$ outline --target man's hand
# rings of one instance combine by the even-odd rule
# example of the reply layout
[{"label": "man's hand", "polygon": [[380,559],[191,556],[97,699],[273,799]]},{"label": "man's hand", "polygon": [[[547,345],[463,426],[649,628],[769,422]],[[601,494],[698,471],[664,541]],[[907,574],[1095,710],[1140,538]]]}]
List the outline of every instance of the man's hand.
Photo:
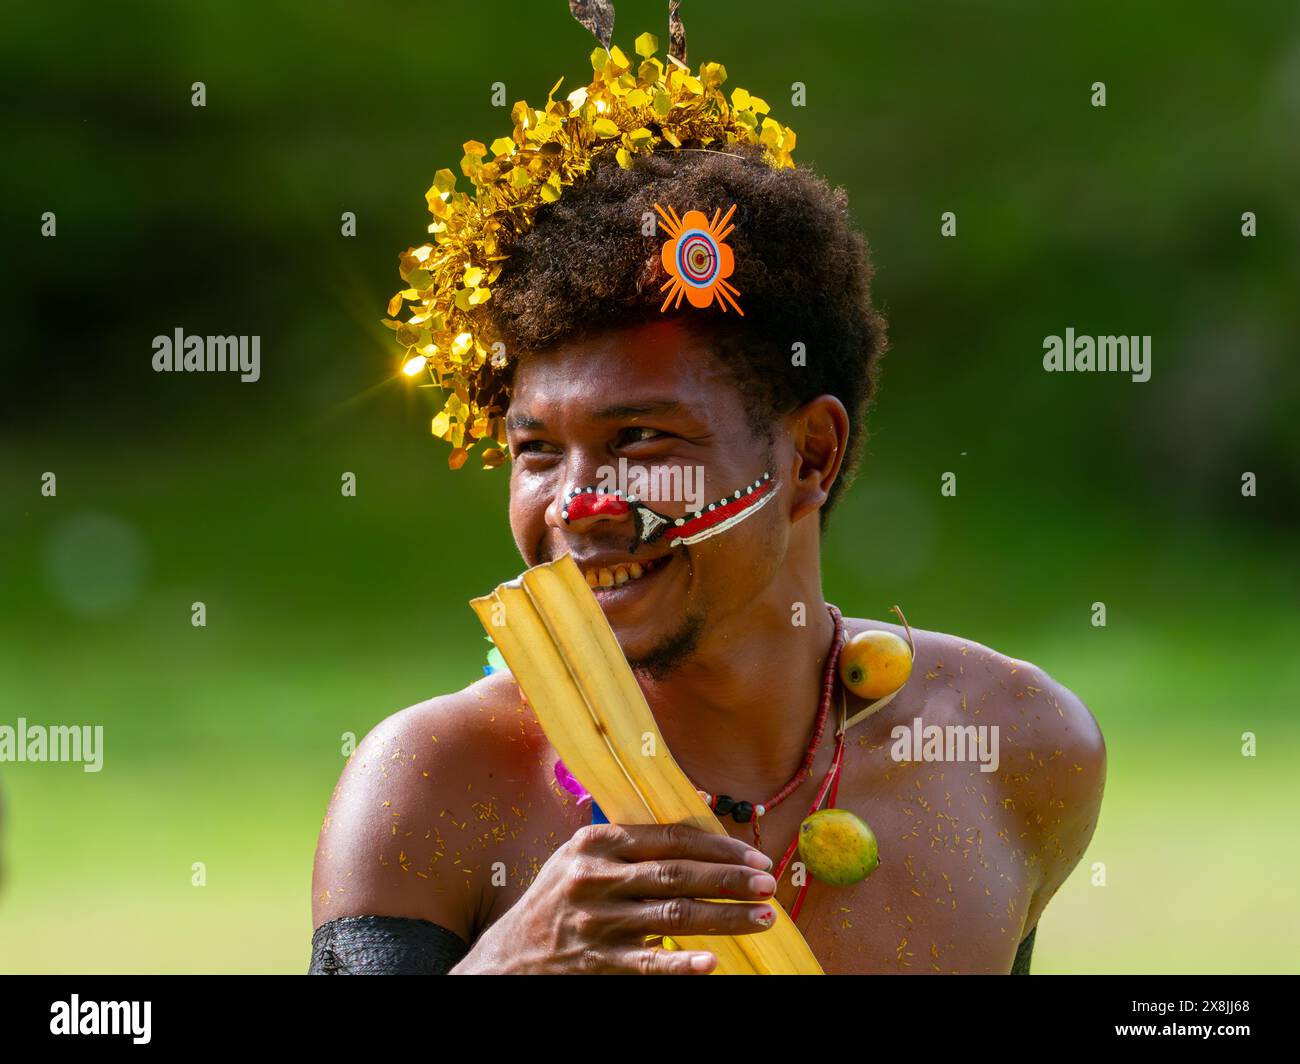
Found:
[{"label": "man's hand", "polygon": [[549,858],[523,897],[479,938],[471,951],[449,974],[623,973],[628,974],[708,974],[718,961],[710,952],[654,949],[644,944],[646,935],[750,934],[771,928],[776,917],[772,905],[699,900],[707,898],[770,899],[775,889],[770,860],[758,850],[730,836],[713,834],[685,825],[622,826],[603,824],[582,827]]}]

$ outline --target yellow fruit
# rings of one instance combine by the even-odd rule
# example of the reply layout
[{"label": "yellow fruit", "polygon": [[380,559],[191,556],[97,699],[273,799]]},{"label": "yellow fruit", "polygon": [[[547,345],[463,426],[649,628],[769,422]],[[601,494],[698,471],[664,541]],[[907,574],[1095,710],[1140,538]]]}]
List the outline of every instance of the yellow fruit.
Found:
[{"label": "yellow fruit", "polygon": [[867,700],[873,700],[885,697],[900,689],[909,678],[912,666],[912,652],[907,642],[897,635],[883,630],[868,630],[859,633],[849,640],[842,649],[839,661],[840,678],[846,687],[856,695]]},{"label": "yellow fruit", "polygon": [[848,810],[831,808],[813,813],[801,823],[798,838],[799,853],[809,873],[822,882],[837,886],[850,886],[867,878],[879,864],[877,841],[871,829],[864,821]]}]

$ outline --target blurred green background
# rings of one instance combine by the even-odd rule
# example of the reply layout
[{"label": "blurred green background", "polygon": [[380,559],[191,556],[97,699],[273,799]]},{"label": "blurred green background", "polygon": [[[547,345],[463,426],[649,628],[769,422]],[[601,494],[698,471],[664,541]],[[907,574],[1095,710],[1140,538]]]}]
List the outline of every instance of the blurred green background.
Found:
[{"label": "blurred green background", "polygon": [[[519,570],[504,519],[505,472],[447,471],[445,448],[427,435],[432,399],[397,380],[382,307],[397,286],[396,253],[425,237],[424,192],[437,168],[457,165],[462,141],[508,133],[508,112],[490,106],[492,82],[536,103],[561,73],[570,88],[586,82],[592,41],[560,3],[133,3],[65,6],[8,4],[0,67],[6,110],[0,428],[0,722],[103,724],[106,766],[0,764],[5,878],[0,893],[0,972],[305,971],[310,946],[310,867],[321,816],[343,762],[340,736],[478,675],[485,643],[465,601]],[[880,618],[898,601],[916,625],[964,634],[1041,665],[1089,703],[1108,739],[1109,778],[1101,825],[1086,858],[1043,917],[1034,960],[1036,972],[1295,972],[1300,951],[1296,839],[1300,601],[1300,270],[1300,17],[1291,2],[1230,5],[791,3],[686,2],[691,63],[715,58],[799,132],[797,157],[844,187],[873,247],[892,344],[863,473],[832,525],[826,547],[826,593],[849,613]],[[151,337],[175,330],[262,336],[262,381],[152,372]],[[1080,334],[1151,334],[1153,379],[1043,373],[1042,338],[1071,326]],[[666,4],[618,0],[617,42],[664,29]],[[939,237],[941,212],[957,214],[957,238]],[[43,211],[57,212],[58,237],[40,237]],[[957,497],[939,497],[943,472],[958,473]],[[1090,107],[1092,82],[1105,81],[1109,106]],[[1106,862],[1107,886],[1089,885],[1090,862]],[[340,236],[341,212],[357,213],[357,237]],[[1241,757],[1242,732],[1258,734],[1258,757]],[[806,83],[807,107],[790,107],[789,85]],[[1241,497],[1242,472],[1258,475],[1258,497]],[[1241,212],[1257,213],[1258,236],[1241,236]],[[40,496],[43,472],[57,473],[58,497]],[[192,82],[206,82],[207,107],[190,106]],[[208,627],[191,627],[190,603],[202,600]],[[1089,623],[1094,601],[1107,603],[1108,627]],[[357,498],[339,494],[344,471],[358,476]],[[208,885],[191,887],[191,864],[202,861]]]}]

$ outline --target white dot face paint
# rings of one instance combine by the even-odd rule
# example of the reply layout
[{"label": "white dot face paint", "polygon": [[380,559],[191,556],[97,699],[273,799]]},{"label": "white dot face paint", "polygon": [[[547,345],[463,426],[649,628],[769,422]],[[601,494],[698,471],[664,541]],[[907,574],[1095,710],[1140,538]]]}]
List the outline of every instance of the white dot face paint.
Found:
[{"label": "white dot face paint", "polygon": [[775,495],[777,486],[768,472],[761,477],[743,490],[739,489],[686,518],[670,518],[641,503],[633,496],[625,496],[617,489],[589,487],[572,491],[568,494],[562,516],[566,523],[597,515],[620,516],[632,512],[637,528],[637,543],[649,543],[663,539],[672,546],[697,543],[728,530],[758,511]]}]

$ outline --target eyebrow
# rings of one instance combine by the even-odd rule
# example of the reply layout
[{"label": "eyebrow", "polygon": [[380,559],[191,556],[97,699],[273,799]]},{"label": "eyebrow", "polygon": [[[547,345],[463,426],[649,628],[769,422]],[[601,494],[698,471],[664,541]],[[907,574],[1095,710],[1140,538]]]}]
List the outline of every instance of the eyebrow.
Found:
[{"label": "eyebrow", "polygon": [[684,409],[678,401],[670,399],[660,399],[631,404],[617,404],[604,407],[596,411],[593,416],[599,420],[613,420],[649,414],[681,413]]},{"label": "eyebrow", "polygon": [[544,429],[545,425],[540,419],[526,415],[511,413],[506,418],[506,429],[529,430],[537,430]]},{"label": "eyebrow", "polygon": [[[593,418],[604,421],[615,420],[651,414],[665,414],[682,413],[686,409],[680,402],[670,399],[654,399],[631,404],[616,404],[600,408],[593,413]],[[512,413],[507,415],[506,423],[507,429],[524,430],[543,430],[547,427],[541,419],[525,414]]]}]

